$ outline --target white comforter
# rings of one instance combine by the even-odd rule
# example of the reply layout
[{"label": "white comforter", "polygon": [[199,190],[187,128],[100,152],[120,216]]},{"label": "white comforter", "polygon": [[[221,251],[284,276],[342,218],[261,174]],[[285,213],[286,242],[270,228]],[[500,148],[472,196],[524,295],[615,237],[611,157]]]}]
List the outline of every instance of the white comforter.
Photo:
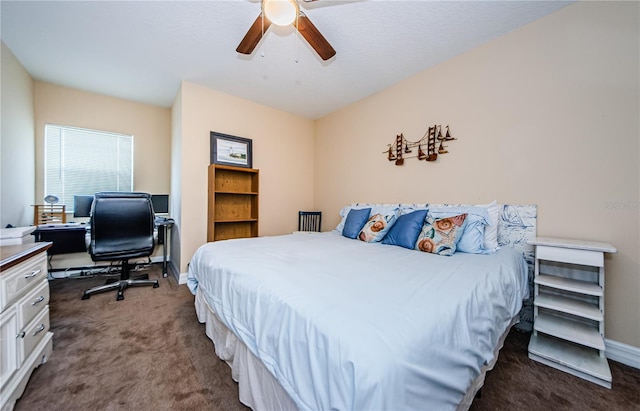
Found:
[{"label": "white comforter", "polygon": [[334,232],[210,242],[198,249],[189,265],[188,284],[194,294],[198,287],[204,290],[207,301],[223,323],[239,337],[276,378],[299,407],[306,410],[440,410],[455,409],[484,364],[491,360],[499,338],[519,311],[527,291],[526,280],[527,272],[525,260],[512,249],[502,249],[492,255],[455,254],[449,258],[377,243],[371,244],[345,238]]}]

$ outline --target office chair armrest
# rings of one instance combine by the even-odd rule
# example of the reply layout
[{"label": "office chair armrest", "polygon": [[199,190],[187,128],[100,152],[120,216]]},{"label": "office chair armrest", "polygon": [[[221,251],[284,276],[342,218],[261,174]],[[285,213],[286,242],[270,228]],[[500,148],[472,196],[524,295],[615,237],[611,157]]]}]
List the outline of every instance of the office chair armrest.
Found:
[{"label": "office chair armrest", "polygon": [[85,229],[85,246],[86,250],[89,250],[91,242],[91,228],[90,224],[87,223]]}]

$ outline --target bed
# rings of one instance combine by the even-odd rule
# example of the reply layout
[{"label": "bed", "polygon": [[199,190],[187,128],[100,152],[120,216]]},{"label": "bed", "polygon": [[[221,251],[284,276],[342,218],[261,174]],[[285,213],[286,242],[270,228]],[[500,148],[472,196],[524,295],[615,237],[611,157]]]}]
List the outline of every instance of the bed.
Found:
[{"label": "bed", "polygon": [[[532,251],[526,240],[535,237],[536,206],[497,205],[499,211],[497,225],[499,249],[486,254],[456,252],[449,256],[426,253],[380,242],[367,242],[345,237],[339,229],[321,233],[296,233],[288,235],[222,241],[205,244],[196,251],[189,265],[188,286],[194,294],[197,317],[214,343],[216,354],[231,366],[232,376],[239,384],[240,401],[256,410],[299,409],[312,410],[467,409],[484,381],[485,373],[493,367],[508,331],[516,323],[526,324],[530,315],[522,310],[530,294]],[[396,213],[409,214],[415,205],[397,205]]]}]

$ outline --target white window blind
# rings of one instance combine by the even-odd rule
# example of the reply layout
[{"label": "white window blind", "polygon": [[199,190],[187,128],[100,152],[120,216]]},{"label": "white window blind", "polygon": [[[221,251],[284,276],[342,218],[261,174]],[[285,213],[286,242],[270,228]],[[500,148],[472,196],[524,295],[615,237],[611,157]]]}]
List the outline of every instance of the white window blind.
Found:
[{"label": "white window blind", "polygon": [[92,195],[97,192],[104,191],[133,191],[133,136],[93,130],[46,124],[45,129],[45,195],[56,195],[60,200],[60,204],[65,204],[67,212],[73,212],[73,195]]}]

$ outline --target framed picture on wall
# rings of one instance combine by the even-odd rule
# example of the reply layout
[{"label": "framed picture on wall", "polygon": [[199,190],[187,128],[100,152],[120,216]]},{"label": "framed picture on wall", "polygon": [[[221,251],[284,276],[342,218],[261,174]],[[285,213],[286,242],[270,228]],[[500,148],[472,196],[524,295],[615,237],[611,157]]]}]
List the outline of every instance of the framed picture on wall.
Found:
[{"label": "framed picture on wall", "polygon": [[210,134],[211,143],[210,144],[210,162],[213,164],[220,164],[248,168],[252,168],[252,140],[250,139],[233,136],[212,131]]}]

